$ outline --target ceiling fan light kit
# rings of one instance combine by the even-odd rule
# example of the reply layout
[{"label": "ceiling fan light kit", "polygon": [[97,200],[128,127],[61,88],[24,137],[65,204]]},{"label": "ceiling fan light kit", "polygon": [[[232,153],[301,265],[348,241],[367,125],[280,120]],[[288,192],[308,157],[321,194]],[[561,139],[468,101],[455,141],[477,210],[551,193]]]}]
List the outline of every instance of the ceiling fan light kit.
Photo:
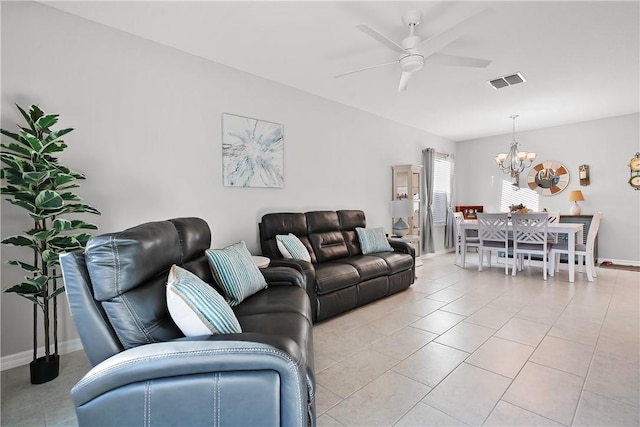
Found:
[{"label": "ceiling fan light kit", "polygon": [[[435,63],[454,66],[481,68],[487,67],[491,62],[490,60],[443,54],[438,52],[464,34],[464,28],[481,15],[485,14],[490,10],[487,9],[462,21],[446,30],[433,36],[423,39],[415,34],[416,27],[420,22],[423,14],[418,10],[409,10],[402,17],[403,24],[409,27],[409,35],[398,44],[376,30],[366,25],[359,25],[355,27],[400,55],[398,60],[371,66],[351,71],[334,76],[340,77],[374,68],[399,63],[401,70],[400,81],[398,87],[398,92],[406,90],[409,80],[413,73],[422,69],[426,59],[433,58]],[[422,46],[422,50],[418,50],[418,46]]]}]

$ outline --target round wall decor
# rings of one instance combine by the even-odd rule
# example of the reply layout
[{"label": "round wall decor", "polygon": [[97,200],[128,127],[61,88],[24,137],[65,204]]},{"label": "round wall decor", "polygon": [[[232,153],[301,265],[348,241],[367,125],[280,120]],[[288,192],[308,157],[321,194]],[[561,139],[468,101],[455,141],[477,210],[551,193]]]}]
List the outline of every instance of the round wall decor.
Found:
[{"label": "round wall decor", "polygon": [[528,175],[527,181],[529,188],[544,196],[548,196],[556,194],[562,191],[569,184],[569,173],[566,167],[559,162],[547,160],[534,166],[530,171]]}]

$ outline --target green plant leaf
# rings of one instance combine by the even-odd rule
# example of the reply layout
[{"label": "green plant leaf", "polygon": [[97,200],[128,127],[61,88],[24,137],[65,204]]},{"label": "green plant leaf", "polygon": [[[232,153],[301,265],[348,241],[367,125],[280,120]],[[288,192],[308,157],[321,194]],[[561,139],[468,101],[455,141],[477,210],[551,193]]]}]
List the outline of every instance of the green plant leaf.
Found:
[{"label": "green plant leaf", "polygon": [[20,106],[16,104],[16,106],[29,126],[35,135],[36,131],[35,126],[35,122],[36,121],[32,120],[31,116],[24,111]]},{"label": "green plant leaf", "polygon": [[16,236],[11,236],[2,240],[1,243],[16,246],[36,248],[38,247],[37,242],[33,239],[29,237],[22,235],[18,235]]},{"label": "green plant leaf", "polygon": [[52,262],[57,264],[59,260],[59,254],[56,252],[48,249],[44,251],[43,251],[41,255],[43,261],[47,263],[47,264],[52,263]]},{"label": "green plant leaf", "polygon": [[32,105],[29,114],[30,112],[30,117],[33,122],[34,123],[44,115],[44,112],[40,109],[38,105]]},{"label": "green plant leaf", "polygon": [[54,182],[56,187],[61,186],[66,183],[74,181],[75,179],[76,178],[71,175],[66,173],[58,173],[55,177],[55,178]]},{"label": "green plant leaf", "polygon": [[24,164],[25,164],[24,160],[20,158],[13,154],[5,153],[0,153],[0,160],[6,165],[10,168],[16,171],[20,171],[20,172],[24,171]]},{"label": "green plant leaf", "polygon": [[60,141],[54,141],[43,146],[43,149],[41,150],[41,154],[49,154],[57,152],[61,152],[65,150],[67,146],[64,142]]},{"label": "green plant leaf", "polygon": [[75,248],[79,246],[78,240],[73,236],[55,236],[48,241],[49,245],[53,247],[62,249]]},{"label": "green plant leaf", "polygon": [[63,200],[68,201],[81,201],[81,198],[77,195],[71,192],[60,192],[59,194],[62,198]]},{"label": "green plant leaf", "polygon": [[69,133],[75,129],[71,128],[64,128],[66,129],[56,130],[58,131],[53,131],[45,138],[43,142],[46,144],[57,140],[61,137],[68,133]]},{"label": "green plant leaf", "polygon": [[7,262],[11,265],[19,266],[26,271],[31,272],[36,272],[41,270],[37,267],[27,263],[15,260],[12,260]]},{"label": "green plant leaf", "polygon": [[37,131],[47,130],[50,127],[57,123],[59,115],[57,114],[51,114],[47,115],[44,115],[38,118],[36,122],[35,121],[35,126]]},{"label": "green plant leaf", "polygon": [[47,230],[36,232],[38,233],[33,234],[33,238],[38,241],[41,242],[45,242],[58,233],[55,229],[49,229],[51,230]]},{"label": "green plant leaf", "polygon": [[24,172],[23,177],[26,183],[35,187],[40,186],[50,176],[48,170],[43,172]]},{"label": "green plant leaf", "polygon": [[37,287],[32,284],[26,283],[19,283],[8,288],[3,292],[12,293],[16,293],[22,296],[33,295],[40,295],[41,289]]},{"label": "green plant leaf", "polygon": [[73,225],[72,221],[66,219],[62,219],[56,218],[56,219],[52,221],[52,226],[55,231],[59,232],[63,231],[70,230],[72,229]]},{"label": "green plant leaf", "polygon": [[35,200],[36,207],[40,209],[47,210],[61,209],[64,205],[64,201],[60,195],[56,192],[51,190],[44,190],[38,194]]},{"label": "green plant leaf", "polygon": [[0,129],[0,133],[10,138],[16,140],[14,141],[22,142],[22,141],[19,134],[14,133],[4,129]]},{"label": "green plant leaf", "polygon": [[29,160],[31,156],[31,150],[26,146],[18,144],[12,142],[10,143],[4,143],[0,146],[6,150],[12,151],[16,155],[22,158]]},{"label": "green plant leaf", "polygon": [[23,131],[22,133],[22,137],[27,141],[33,150],[34,151],[39,153],[42,149],[43,147],[42,142],[35,136],[29,134]]},{"label": "green plant leaf", "polygon": [[93,236],[87,233],[82,233],[77,235],[76,234],[75,238],[79,243],[81,247],[85,247],[88,241]]},{"label": "green plant leaf", "polygon": [[86,204],[67,204],[63,209],[61,213],[90,213],[98,215],[101,215],[100,211]]},{"label": "green plant leaf", "polygon": [[85,222],[81,220],[72,220],[72,228],[75,229],[90,229],[97,230],[98,228],[97,226],[91,223]]}]

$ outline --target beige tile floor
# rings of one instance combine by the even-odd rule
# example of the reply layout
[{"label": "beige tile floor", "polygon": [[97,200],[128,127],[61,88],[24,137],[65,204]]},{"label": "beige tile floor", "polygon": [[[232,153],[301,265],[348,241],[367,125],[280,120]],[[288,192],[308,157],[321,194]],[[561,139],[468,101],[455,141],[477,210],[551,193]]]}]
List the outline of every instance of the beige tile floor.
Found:
[{"label": "beige tile floor", "polygon": [[[518,426],[551,425],[640,426],[640,295],[640,273],[598,268],[598,278],[592,283],[587,282],[584,274],[577,274],[575,284],[569,284],[566,270],[547,281],[542,280],[542,270],[533,266],[515,277],[505,276],[500,264],[478,273],[477,257],[470,253],[465,270],[454,266],[452,254],[427,259],[417,272],[418,280],[409,290],[316,325],[315,333],[318,426],[385,425],[410,426]],[[36,386],[29,384],[27,366],[3,371],[1,377],[1,426],[73,426],[77,424],[68,394],[71,387],[90,367],[83,351],[62,355],[61,376],[50,383]]]}]

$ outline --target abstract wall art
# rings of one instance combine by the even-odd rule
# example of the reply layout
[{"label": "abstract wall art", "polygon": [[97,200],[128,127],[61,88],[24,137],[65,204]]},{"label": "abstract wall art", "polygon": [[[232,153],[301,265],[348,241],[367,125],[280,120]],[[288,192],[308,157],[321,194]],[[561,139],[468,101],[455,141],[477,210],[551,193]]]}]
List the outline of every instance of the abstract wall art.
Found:
[{"label": "abstract wall art", "polygon": [[282,188],[284,184],[284,154],[283,125],[266,121],[224,113],[222,117],[222,132],[223,186],[240,187]]}]

